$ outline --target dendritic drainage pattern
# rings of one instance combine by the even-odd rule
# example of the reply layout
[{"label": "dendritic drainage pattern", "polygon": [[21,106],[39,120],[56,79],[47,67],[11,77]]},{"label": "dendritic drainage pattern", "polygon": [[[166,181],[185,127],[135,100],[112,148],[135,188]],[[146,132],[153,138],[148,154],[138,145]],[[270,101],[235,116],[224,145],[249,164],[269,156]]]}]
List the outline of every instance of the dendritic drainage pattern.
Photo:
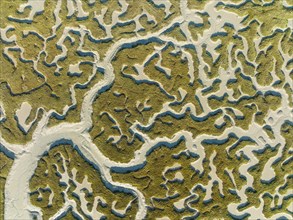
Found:
[{"label": "dendritic drainage pattern", "polygon": [[292,219],[293,209],[293,154],[293,82],[293,5],[291,0],[1,0],[0,5],[0,66],[0,219],[138,219],[176,220],[181,219]]}]

